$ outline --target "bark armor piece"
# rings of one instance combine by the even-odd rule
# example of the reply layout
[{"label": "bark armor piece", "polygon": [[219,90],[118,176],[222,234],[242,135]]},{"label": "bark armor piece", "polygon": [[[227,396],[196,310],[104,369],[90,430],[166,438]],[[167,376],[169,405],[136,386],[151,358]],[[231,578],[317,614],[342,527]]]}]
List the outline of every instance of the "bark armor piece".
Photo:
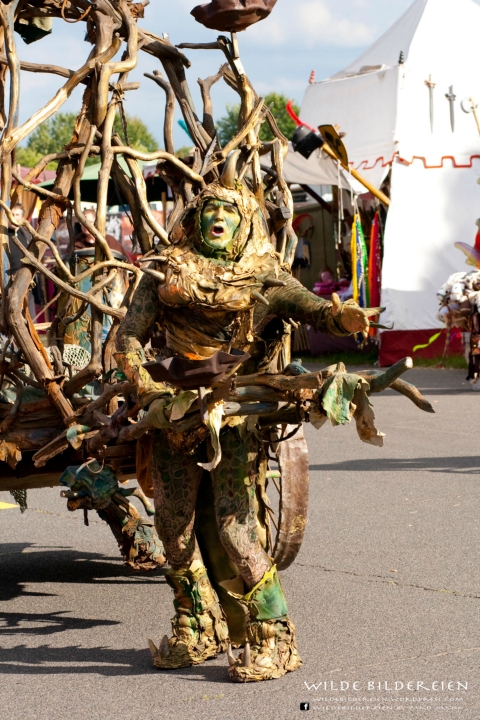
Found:
[{"label": "bark armor piece", "polygon": [[247,643],[241,658],[229,666],[229,675],[233,682],[253,682],[278,678],[300,667],[302,662],[297,649],[294,626],[288,616],[287,606],[276,568],[272,566],[265,574],[260,582],[247,594],[242,598],[238,598],[246,608],[249,616],[247,623]]},{"label": "bark armor piece", "polygon": [[165,578],[174,591],[174,605],[176,613],[172,620],[172,638],[164,637],[159,649],[149,640],[154,666],[164,669],[174,669],[199,664],[225,651],[228,644],[228,629],[225,616],[219,604],[217,596],[208,578],[205,567],[198,561],[194,561],[189,569],[167,572]]}]

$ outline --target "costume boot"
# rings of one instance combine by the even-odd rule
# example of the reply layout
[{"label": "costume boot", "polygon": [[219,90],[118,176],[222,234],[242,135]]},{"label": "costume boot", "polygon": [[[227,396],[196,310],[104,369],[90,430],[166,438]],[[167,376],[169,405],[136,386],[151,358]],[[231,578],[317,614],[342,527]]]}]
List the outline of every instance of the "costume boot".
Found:
[{"label": "costume boot", "polygon": [[275,566],[273,566],[250,592],[242,598],[236,597],[247,608],[248,616],[246,629],[247,641],[240,659],[235,660],[229,645],[228,653],[230,678],[236,682],[247,682],[267,680],[281,677],[287,672],[297,669],[302,663],[297,650],[294,625],[288,617],[288,610]]},{"label": "costume boot", "polygon": [[165,577],[175,594],[174,603],[176,613],[172,620],[173,635],[169,638],[165,635],[158,648],[149,640],[150,649],[155,667],[166,669],[174,669],[198,664],[223,652],[228,644],[228,626],[216,594],[208,578],[205,567],[195,559],[187,570],[173,571],[168,572]]}]

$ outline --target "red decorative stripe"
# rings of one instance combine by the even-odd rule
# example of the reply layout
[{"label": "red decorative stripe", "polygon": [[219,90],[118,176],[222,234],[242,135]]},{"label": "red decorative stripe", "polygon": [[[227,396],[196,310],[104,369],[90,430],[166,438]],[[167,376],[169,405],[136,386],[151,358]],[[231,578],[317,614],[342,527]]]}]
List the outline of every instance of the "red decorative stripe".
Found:
[{"label": "red decorative stripe", "polygon": [[356,166],[356,170],[369,170],[374,169],[379,162],[385,167],[392,164],[395,159],[406,165],[412,165],[415,160],[420,160],[423,162],[425,169],[440,169],[444,167],[444,161],[448,159],[451,160],[455,169],[465,169],[472,168],[474,159],[480,159],[480,155],[476,154],[470,156],[470,162],[465,164],[460,163],[455,160],[454,156],[442,156],[440,164],[430,166],[424,156],[413,156],[410,161],[400,156],[398,152],[393,154],[392,159],[387,160],[382,156],[378,157],[371,165],[367,159],[357,164],[351,162],[351,166]]}]

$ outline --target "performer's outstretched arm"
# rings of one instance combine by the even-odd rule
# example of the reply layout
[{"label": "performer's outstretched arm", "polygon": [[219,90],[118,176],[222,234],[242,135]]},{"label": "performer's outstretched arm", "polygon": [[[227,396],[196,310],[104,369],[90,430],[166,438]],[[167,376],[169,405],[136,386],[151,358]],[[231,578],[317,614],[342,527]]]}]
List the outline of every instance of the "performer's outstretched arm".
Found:
[{"label": "performer's outstretched arm", "polygon": [[303,324],[309,324],[315,329],[330,335],[341,336],[346,336],[350,334],[333,315],[331,302],[317,296],[286,272],[280,272],[279,279],[287,283],[284,287],[273,287],[264,294],[270,304],[267,313],[273,313],[287,320],[291,318]]},{"label": "performer's outstretched arm", "polygon": [[336,294],[332,293],[332,301],[324,300],[308,290],[299,282],[286,272],[281,272],[278,277],[287,284],[283,287],[272,287],[264,294],[270,305],[268,312],[273,313],[287,320],[291,318],[303,324],[309,324],[315,329],[336,336],[346,336],[353,333],[362,332],[365,338],[368,334],[369,323],[368,317],[378,315],[382,308],[363,309],[350,300],[343,304]]}]

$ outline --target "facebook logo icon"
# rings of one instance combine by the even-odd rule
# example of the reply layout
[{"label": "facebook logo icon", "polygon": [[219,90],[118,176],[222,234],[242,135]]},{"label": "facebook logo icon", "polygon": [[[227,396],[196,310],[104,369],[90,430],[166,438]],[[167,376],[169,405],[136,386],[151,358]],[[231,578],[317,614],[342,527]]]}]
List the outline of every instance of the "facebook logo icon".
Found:
[{"label": "facebook logo icon", "polygon": [[303,711],[308,711],[310,708],[310,704],[307,702],[304,702],[300,703],[300,710]]}]

